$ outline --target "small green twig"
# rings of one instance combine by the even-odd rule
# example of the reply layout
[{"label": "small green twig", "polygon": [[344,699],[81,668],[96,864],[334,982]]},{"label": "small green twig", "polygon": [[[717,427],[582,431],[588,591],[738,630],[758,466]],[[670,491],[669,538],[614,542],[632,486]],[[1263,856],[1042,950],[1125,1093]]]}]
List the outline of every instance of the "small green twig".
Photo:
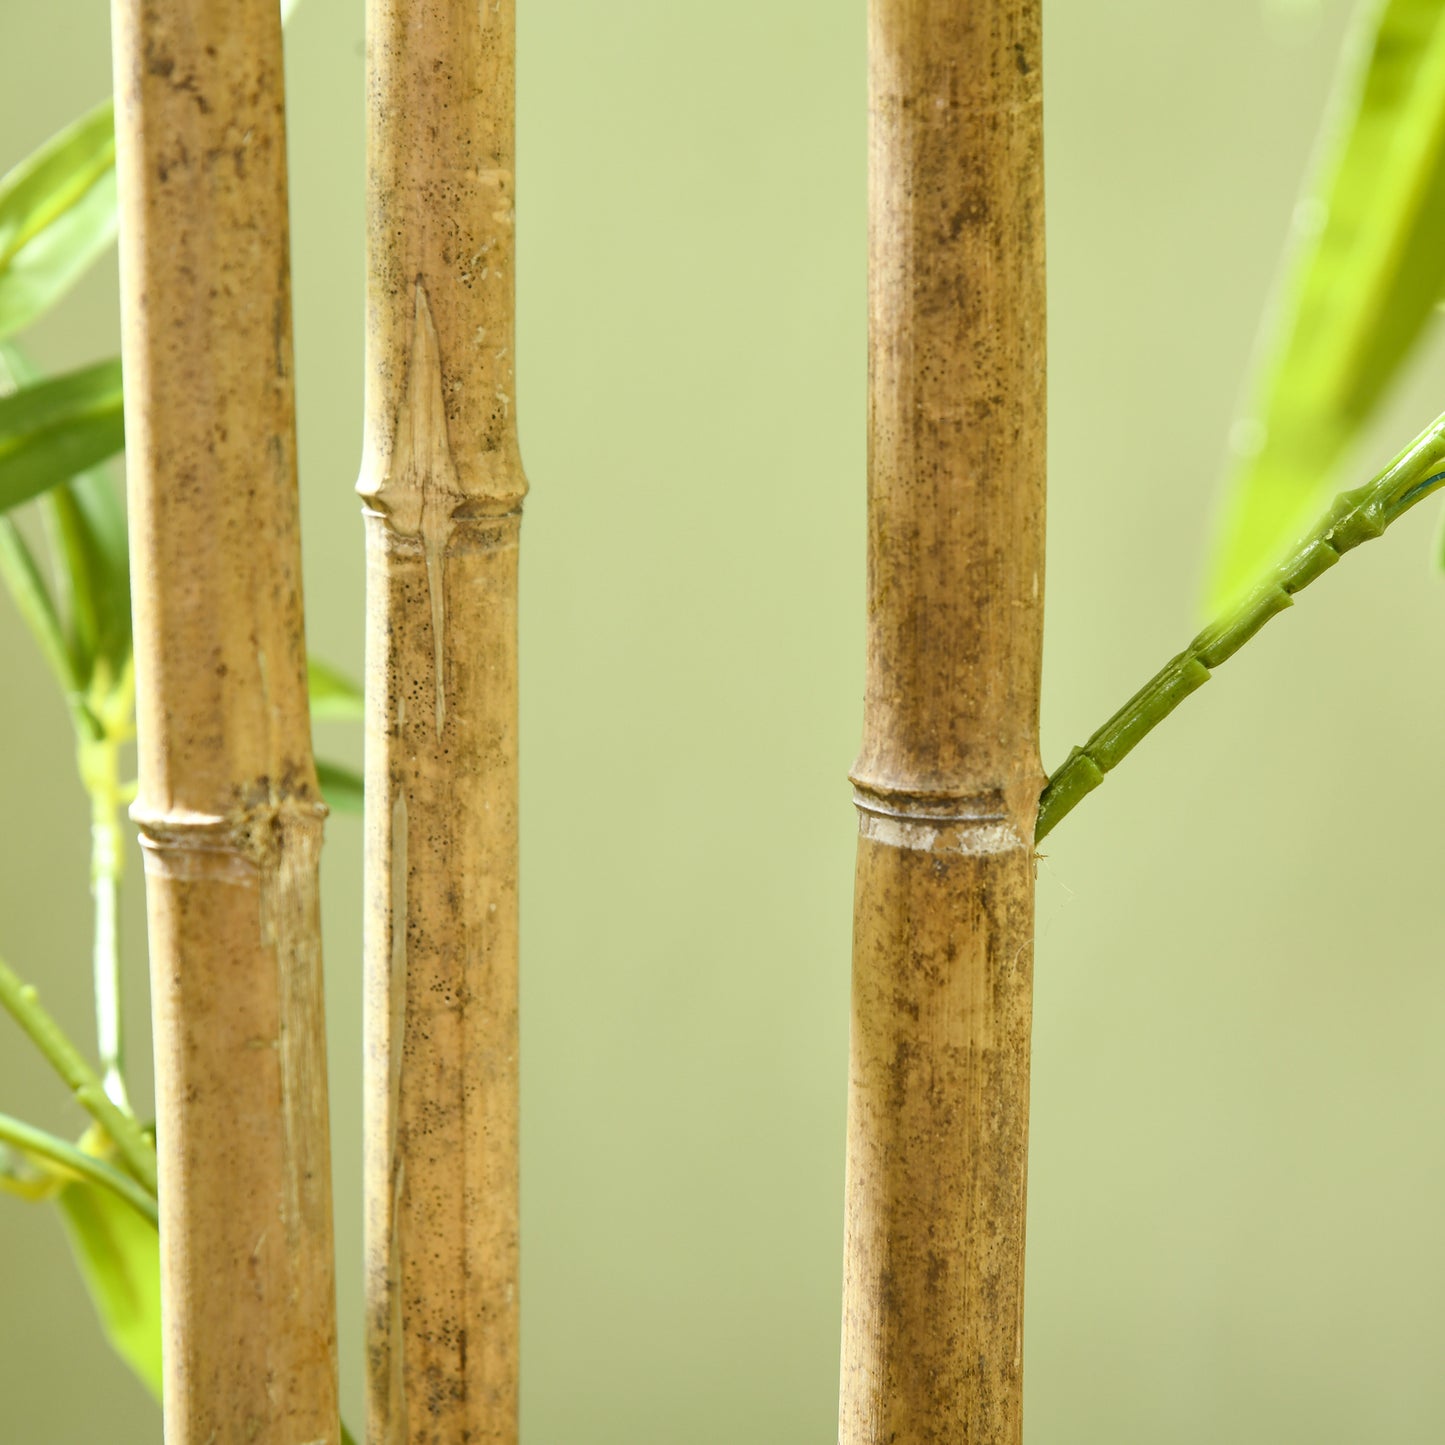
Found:
[{"label": "small green twig", "polygon": [[63,1181],[57,1172],[36,1170],[30,1157],[22,1152],[6,1147],[0,1142],[0,1191],[28,1202],[39,1202],[51,1199],[63,1186]]},{"label": "small green twig", "polygon": [[131,1178],[105,1161],[58,1137],[5,1114],[0,1114],[0,1141],[36,1158],[43,1159],[109,1190],[134,1208],[153,1225],[159,1224],[156,1201]]},{"label": "small green twig", "polygon": [[124,1045],[119,928],[119,891],[123,865],[122,790],[119,774],[119,740],[108,731],[99,741],[81,741],[79,748],[80,772],[92,805],[90,887],[94,904],[93,965],[97,1041],[104,1091],[119,1108],[131,1114],[124,1078]]},{"label": "small green twig", "polygon": [[1206,628],[1080,748],[1075,748],[1049,779],[1041,797],[1036,832],[1038,843],[1156,726],[1274,616],[1292,604],[1292,597],[1354,548],[1381,535],[1399,517],[1445,483],[1445,416],[1439,417],[1382,472],[1365,486],[1341,493],[1297,549],[1232,610]]},{"label": "small green twig", "polygon": [[158,1190],[155,1149],[134,1118],[107,1095],[99,1077],[40,1003],[33,986],[26,985],[0,960],[0,1002],[40,1050],[72,1092],[77,1101],[101,1127],[112,1142],[125,1169],[153,1198]]}]

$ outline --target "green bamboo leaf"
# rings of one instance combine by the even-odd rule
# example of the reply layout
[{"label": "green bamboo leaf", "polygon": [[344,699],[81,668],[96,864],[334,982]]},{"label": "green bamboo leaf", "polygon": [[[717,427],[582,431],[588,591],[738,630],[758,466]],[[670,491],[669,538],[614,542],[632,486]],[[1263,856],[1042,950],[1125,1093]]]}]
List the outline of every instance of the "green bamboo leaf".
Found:
[{"label": "green bamboo leaf", "polygon": [[0,576],[62,689],[69,696],[77,694],[81,686],[55,605],[29,549],[15,524],[7,517],[0,514]]},{"label": "green bamboo leaf", "polygon": [[[62,689],[70,697],[77,695],[81,687],[80,675],[56,605],[28,546],[19,530],[8,516],[0,515],[0,576]],[[0,397],[11,395],[19,382],[32,379],[24,360],[12,347],[0,341]]]},{"label": "green bamboo leaf", "polygon": [[111,1344],[160,1398],[160,1288],[156,1202],[129,1177],[93,1152],[4,1115],[0,1115],[0,1138],[35,1163],[49,1178],[48,1186],[33,1196],[55,1198],[78,1266]]},{"label": "green bamboo leaf", "polygon": [[128,674],[131,652],[130,586],[125,518],[113,488],[104,476],[92,470],[54,488],[41,498],[57,551],[57,576],[64,579],[63,590],[68,602],[73,652],[82,666],[89,690],[107,693]]},{"label": "green bamboo leaf", "polygon": [[75,1181],[60,1191],[57,1201],[69,1243],[108,1341],[158,1400],[161,1395],[161,1327],[159,1239],[156,1227],[110,1192],[87,1182]]},{"label": "green bamboo leaf", "polygon": [[[63,687],[78,694],[97,684],[106,691],[128,674],[131,649],[129,566],[124,511],[109,480],[99,471],[89,471],[52,489],[39,498],[56,556],[54,572],[57,596],[53,603],[42,582],[39,597],[21,595],[30,579],[22,568],[12,577],[5,551],[24,550],[29,573],[37,584],[40,576],[18,532],[7,519],[0,519],[11,537],[0,542],[0,571],[49,660],[56,638],[43,636],[31,619],[42,599],[49,626],[66,652],[70,664],[64,673],[57,671]],[[15,345],[0,341],[0,396],[37,381],[40,375]],[[104,663],[104,677],[96,678],[96,662]],[[60,620],[62,615],[69,620],[68,635]]]},{"label": "green bamboo leaf", "polygon": [[364,698],[360,686],[334,668],[313,658],[308,658],[308,678],[311,715],[313,719],[349,719],[362,717]]},{"label": "green bamboo leaf", "polygon": [[359,774],[343,766],[319,760],[316,766],[323,797],[328,806],[336,813],[360,814],[363,810],[363,779]]},{"label": "green bamboo leaf", "polygon": [[[60,299],[116,237],[117,221],[113,103],[108,99],[55,135],[0,180],[0,338],[25,327]],[[282,23],[287,23],[299,0],[280,0]]]},{"label": "green bamboo leaf", "polygon": [[59,300],[116,236],[115,150],[112,106],[109,99],[67,127],[0,180],[0,338],[17,331]]},{"label": "green bamboo leaf", "polygon": [[1299,204],[1283,285],[1266,326],[1252,398],[1233,432],[1231,472],[1220,537],[1211,565],[1210,611],[1229,605],[1299,537],[1331,490],[1338,466],[1403,366],[1445,290],[1445,0],[1386,0],[1368,7],[1338,83],[1323,132],[1325,160]]},{"label": "green bamboo leaf", "polygon": [[81,473],[124,448],[121,370],[119,359],[114,359],[25,387],[0,399],[0,512],[16,506]]}]

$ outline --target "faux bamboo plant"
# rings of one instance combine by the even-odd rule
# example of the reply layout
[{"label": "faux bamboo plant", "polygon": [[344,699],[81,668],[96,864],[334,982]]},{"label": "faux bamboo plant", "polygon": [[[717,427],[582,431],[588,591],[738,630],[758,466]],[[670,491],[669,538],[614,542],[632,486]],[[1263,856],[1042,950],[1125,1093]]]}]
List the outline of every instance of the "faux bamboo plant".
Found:
[{"label": "faux bamboo plant", "polygon": [[[1017,1440],[1030,895],[1026,839],[1038,793],[1036,702],[1039,457],[1043,416],[1036,6],[1001,0],[945,20],[910,0],[873,0],[873,373],[870,688],[864,751],[854,774],[861,809],[842,1439]],[[498,81],[483,108],[479,153],[427,167],[439,153],[400,128],[375,137],[368,460],[362,479],[376,582],[368,667],[383,683],[374,693],[369,745],[372,869],[384,859],[383,888],[372,888],[370,925],[371,1034],[386,1067],[372,1072],[372,1431],[403,1439],[409,1400],[498,1438],[515,1430],[515,1296],[501,1309],[494,1350],[472,1386],[457,1314],[441,1300],[472,1270],[480,1299],[460,1315],[482,1319],[515,1276],[515,1073],[490,1074],[484,1103],[498,1103],[499,1207],[474,1236],[440,1233],[457,1250],[454,1277],[405,1307],[394,1239],[413,1146],[398,1092],[406,1035],[393,1024],[393,960],[412,964],[413,883],[438,879],[397,844],[415,831],[415,809],[441,829],[462,829],[439,785],[445,739],[463,742],[461,775],[449,784],[502,820],[460,851],[515,898],[515,515],[523,491],[511,413],[510,14],[465,40],[435,45],[430,79],[404,104],[414,126],[457,103],[484,72]],[[71,696],[84,772],[101,817],[113,819],[124,785],[87,763],[128,730],[129,635],[115,629],[115,599],[126,582],[101,488],[68,479],[77,469],[115,450],[119,375],[113,367],[25,387],[0,409],[0,502],[40,495],[61,519],[73,625],[66,631],[19,533],[1,518],[5,577]],[[1312,278],[1328,263],[1336,284],[1322,295],[1338,306],[1353,236],[1369,262],[1349,320],[1357,335],[1384,293],[1391,336],[1372,347],[1345,346],[1367,397],[1397,368],[1436,296],[1429,264],[1434,197],[1443,184],[1431,81],[1445,26],[1445,7],[1391,0],[1375,21],[1356,119],[1324,173],[1332,204],[1296,269],[1307,316]],[[1445,482],[1445,426],[1436,422],[1368,486],[1343,496],[1271,574],[1075,752],[1044,789],[1036,836],[1042,837],[1146,732],[1338,556],[1371,537]],[[75,1222],[105,1200],[146,1239],[154,1218],[155,1156],[124,1089],[118,1030],[99,1008],[104,1082],[40,1009],[32,991],[0,970],[0,995],[96,1121],[81,1148],[0,1118],[0,1137],[35,1167],[7,1181],[35,1193],[59,1193],[104,1315],[104,1250],[131,1248],[106,1226]],[[105,241],[108,114],[99,111],[0,195],[0,317],[14,329],[63,291]],[[505,262],[478,301],[467,256],[442,240],[442,271],[424,238],[435,216],[417,200],[463,171],[480,179],[462,194],[479,204],[466,225]],[[373,24],[375,116],[428,69],[401,11],[380,6]],[[514,1068],[514,917],[481,930],[493,1005],[475,1010]],[[97,1001],[105,1001],[113,956],[104,829],[97,834]],[[491,618],[481,649],[490,676],[481,683],[446,651],[457,607],[465,620]],[[471,1208],[464,1169],[423,1148],[421,1177],[459,1209]],[[438,990],[456,989],[464,1022],[471,1012],[457,953],[432,947]],[[1286,362],[1266,374],[1262,409],[1302,371]],[[1292,314],[1281,345],[1319,347],[1321,335]],[[458,432],[486,462],[475,485],[458,457]],[[449,373],[446,358],[471,340],[483,364]],[[314,668],[312,702],[348,695]],[[1277,488],[1258,488],[1260,517],[1277,524]],[[145,426],[132,426],[132,461],[155,453]],[[282,764],[305,754],[292,710]],[[157,87],[176,78],[163,50],[146,74]],[[304,867],[294,895],[297,915],[315,911]],[[265,874],[268,856],[206,865]],[[206,94],[182,73],[163,100]],[[938,1137],[985,1140],[986,1148],[937,1149]],[[506,346],[486,353],[488,321],[507,332]],[[1393,291],[1380,256],[1406,258]],[[301,811],[314,818],[315,787],[302,782]],[[491,730],[479,745],[466,719],[486,718]],[[484,746],[497,792],[475,770]],[[430,1066],[444,1077],[456,1054],[438,1054]],[[950,158],[972,159],[963,188]],[[166,843],[194,835],[153,824]],[[419,7],[422,33],[443,7]],[[132,1335],[105,1318],[123,1352]],[[286,673],[298,698],[299,650]],[[170,892],[202,896],[192,876]]]}]

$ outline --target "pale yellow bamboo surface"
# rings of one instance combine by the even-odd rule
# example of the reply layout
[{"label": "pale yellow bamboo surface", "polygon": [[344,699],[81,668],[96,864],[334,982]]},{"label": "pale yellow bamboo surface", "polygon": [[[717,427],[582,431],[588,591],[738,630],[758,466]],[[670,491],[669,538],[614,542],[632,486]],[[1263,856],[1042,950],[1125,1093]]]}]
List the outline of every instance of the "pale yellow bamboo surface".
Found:
[{"label": "pale yellow bamboo surface", "polygon": [[864,744],[853,774],[859,811],[845,1228],[845,1289],[840,1441],[848,1445],[1013,1445],[1021,1439],[1023,1272],[1031,1010],[1034,812],[1043,776],[1037,753],[1044,479],[1044,295],[1039,0],[940,5],[927,0],[870,0],[870,318],[868,655]]},{"label": "pale yellow bamboo surface", "polygon": [[276,0],[114,0],[114,23],[127,435],[138,689],[139,797],[134,810],[145,851],[155,1025],[163,1288],[165,1431],[168,1445],[311,1445],[338,1442],[330,1177],[317,882],[323,815],[310,748],[297,517],[281,35]]},{"label": "pale yellow bamboo surface", "polygon": [[369,175],[366,438],[361,480],[367,526],[367,1314],[369,1434],[372,1445],[492,1445],[517,1439],[518,1301],[517,1138],[517,545],[524,481],[517,446],[513,378],[513,147],[514,17],[512,0],[371,0],[368,13]]}]

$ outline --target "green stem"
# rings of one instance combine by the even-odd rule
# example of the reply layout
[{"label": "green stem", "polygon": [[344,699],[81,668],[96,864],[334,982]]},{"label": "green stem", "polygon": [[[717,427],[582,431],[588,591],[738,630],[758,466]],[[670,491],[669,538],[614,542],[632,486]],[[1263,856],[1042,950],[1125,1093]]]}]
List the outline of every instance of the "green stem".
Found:
[{"label": "green stem", "polygon": [[94,907],[93,969],[97,1038],[103,1087],[108,1097],[122,1110],[131,1113],[124,1080],[124,1042],[119,935],[119,891],[123,862],[123,836],[121,822],[121,787],[119,775],[119,743],[108,734],[97,741],[80,743],[80,770],[92,805],[91,889]]},{"label": "green stem", "polygon": [[1053,773],[1041,795],[1035,842],[1041,841],[1156,726],[1274,616],[1292,604],[1292,597],[1354,548],[1383,534],[1392,523],[1445,482],[1445,416],[1441,416],[1421,433],[1382,473],[1360,488],[1341,493],[1297,549],[1232,610],[1206,628]]},{"label": "green stem", "polygon": [[158,1190],[155,1149],[134,1118],[107,1095],[98,1076],[38,1000],[34,987],[24,983],[0,960],[0,1002],[64,1080],[77,1101],[101,1127],[113,1143],[126,1170],[153,1198]]},{"label": "green stem", "polygon": [[156,1202],[131,1178],[104,1161],[60,1138],[5,1114],[0,1114],[0,1141],[38,1158],[44,1159],[109,1190],[134,1208],[153,1225],[159,1225]]}]

